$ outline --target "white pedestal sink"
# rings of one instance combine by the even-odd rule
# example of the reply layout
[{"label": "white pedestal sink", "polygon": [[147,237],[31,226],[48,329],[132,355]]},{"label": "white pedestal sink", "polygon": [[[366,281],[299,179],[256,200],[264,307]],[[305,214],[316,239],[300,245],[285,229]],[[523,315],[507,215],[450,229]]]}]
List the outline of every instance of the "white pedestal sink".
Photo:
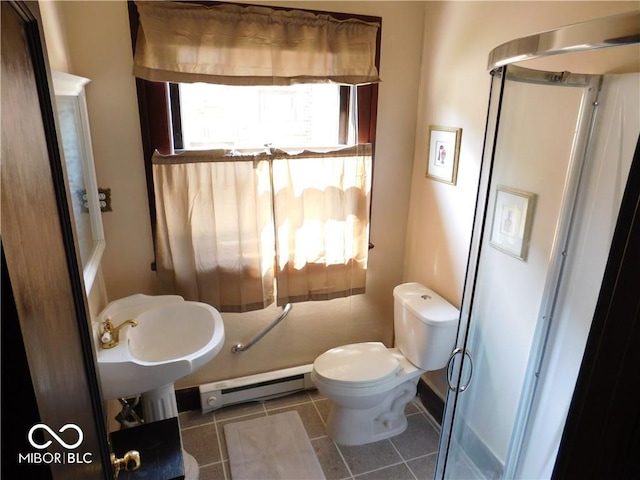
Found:
[{"label": "white pedestal sink", "polygon": [[[207,304],[185,301],[182,297],[173,295],[153,296],[139,294],[111,302],[99,315],[94,329],[98,339],[97,360],[104,400],[142,395],[145,422],[150,422],[178,416],[174,387],[175,381],[193,372],[213,359],[220,351],[224,342],[224,326],[219,312]],[[119,330],[119,343],[111,348],[103,348],[101,342],[102,326],[108,319],[116,328],[127,320],[135,320],[136,326],[127,325]],[[193,457],[185,452],[185,479],[197,478],[198,466]]]}]

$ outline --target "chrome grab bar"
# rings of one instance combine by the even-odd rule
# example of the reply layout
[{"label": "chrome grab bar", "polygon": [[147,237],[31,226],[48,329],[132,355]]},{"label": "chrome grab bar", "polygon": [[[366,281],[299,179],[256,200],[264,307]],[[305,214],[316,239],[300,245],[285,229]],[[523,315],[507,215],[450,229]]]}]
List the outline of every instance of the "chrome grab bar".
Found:
[{"label": "chrome grab bar", "polygon": [[291,303],[287,303],[283,308],[283,311],[279,317],[277,318],[253,339],[249,342],[247,344],[239,343],[235,345],[231,348],[231,352],[234,353],[242,352],[247,350],[256,343],[260,340],[273,328],[285,318],[288,314],[292,307]]}]

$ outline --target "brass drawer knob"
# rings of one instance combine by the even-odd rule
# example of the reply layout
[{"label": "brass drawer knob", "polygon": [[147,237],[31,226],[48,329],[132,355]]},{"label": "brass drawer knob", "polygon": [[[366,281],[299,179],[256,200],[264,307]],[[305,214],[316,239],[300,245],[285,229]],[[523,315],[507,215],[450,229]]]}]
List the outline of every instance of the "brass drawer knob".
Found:
[{"label": "brass drawer knob", "polygon": [[119,473],[121,470],[128,471],[134,471],[140,468],[141,462],[140,453],[135,450],[131,450],[126,452],[122,459],[116,458],[116,455],[112,452],[110,456],[113,470],[114,478],[118,478]]}]

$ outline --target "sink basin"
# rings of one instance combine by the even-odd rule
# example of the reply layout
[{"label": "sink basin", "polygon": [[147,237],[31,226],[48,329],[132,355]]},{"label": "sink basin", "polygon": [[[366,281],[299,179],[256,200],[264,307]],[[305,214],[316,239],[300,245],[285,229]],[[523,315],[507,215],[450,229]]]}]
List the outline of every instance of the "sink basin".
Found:
[{"label": "sink basin", "polygon": [[152,296],[138,294],[112,302],[99,315],[94,329],[99,339],[99,326],[109,318],[115,327],[132,318],[139,324],[135,327],[126,326],[119,330],[119,345],[109,349],[102,348],[98,340],[97,360],[104,400],[134,396],[170,384],[202,367],[217,355],[224,343],[224,326],[219,312],[208,304],[186,301],[182,297],[174,295]]}]

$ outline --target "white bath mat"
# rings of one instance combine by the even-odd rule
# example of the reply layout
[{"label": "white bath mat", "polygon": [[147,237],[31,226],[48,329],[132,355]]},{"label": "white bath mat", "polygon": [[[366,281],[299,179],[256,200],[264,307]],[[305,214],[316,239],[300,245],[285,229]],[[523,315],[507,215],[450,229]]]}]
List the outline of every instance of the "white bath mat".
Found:
[{"label": "white bath mat", "polygon": [[279,479],[298,480],[326,480],[323,472],[298,413],[294,411],[287,412],[246,421],[235,422],[224,425],[225,436],[228,450],[232,480],[275,480]]}]

